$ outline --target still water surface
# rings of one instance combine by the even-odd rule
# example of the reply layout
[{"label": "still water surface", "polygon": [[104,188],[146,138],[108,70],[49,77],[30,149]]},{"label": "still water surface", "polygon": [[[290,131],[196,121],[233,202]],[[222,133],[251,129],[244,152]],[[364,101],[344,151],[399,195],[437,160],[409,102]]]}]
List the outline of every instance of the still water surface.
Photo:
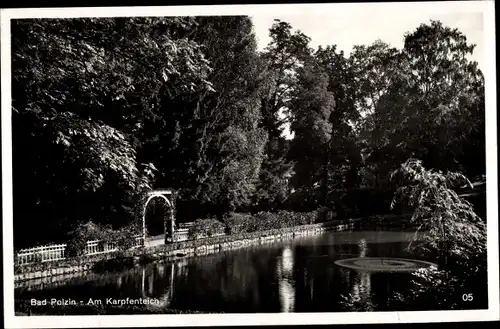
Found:
[{"label": "still water surface", "polygon": [[345,311],[341,305],[342,296],[350,294],[378,305],[376,310],[387,310],[387,299],[396,292],[404,294],[410,287],[410,275],[406,273],[369,273],[346,269],[334,264],[337,259],[357,257],[390,257],[424,259],[415,255],[411,255],[405,250],[414,232],[330,232],[314,236],[301,237],[291,240],[256,246],[199,257],[151,264],[117,273],[97,274],[70,280],[59,286],[47,285],[16,289],[16,299],[70,298],[78,300],[116,298],[158,298],[163,305],[173,309],[209,312],[240,313],[257,312],[328,312]]}]

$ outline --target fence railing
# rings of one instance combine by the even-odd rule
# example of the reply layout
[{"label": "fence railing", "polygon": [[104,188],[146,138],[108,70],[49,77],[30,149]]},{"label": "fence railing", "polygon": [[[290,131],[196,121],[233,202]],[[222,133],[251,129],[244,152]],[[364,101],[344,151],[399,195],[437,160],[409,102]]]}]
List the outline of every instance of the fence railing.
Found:
[{"label": "fence railing", "polygon": [[[24,265],[39,262],[55,261],[65,259],[67,256],[66,252],[67,244],[59,244],[57,245],[52,245],[23,249],[16,253],[17,263],[20,265]],[[84,254],[89,256],[94,255],[111,252],[118,250],[118,246],[116,242],[104,242],[101,240],[93,240],[86,243]],[[137,236],[135,247],[142,246],[143,236]]]},{"label": "fence railing", "polygon": [[117,243],[113,242],[103,243],[99,240],[95,240],[93,241],[88,241],[85,248],[85,254],[88,255],[93,255],[110,252],[118,250],[117,249]]},{"label": "fence railing", "polygon": [[188,229],[194,225],[194,222],[187,222],[183,223],[179,223],[178,225],[180,230],[181,229]]},{"label": "fence railing", "polygon": [[173,241],[176,242],[185,241],[189,239],[189,228],[179,228],[179,229],[175,231],[173,237]]},{"label": "fence railing", "polygon": [[17,255],[18,264],[22,265],[31,263],[58,260],[65,258],[66,244],[60,244],[58,245],[54,245],[38,247],[20,250]]}]

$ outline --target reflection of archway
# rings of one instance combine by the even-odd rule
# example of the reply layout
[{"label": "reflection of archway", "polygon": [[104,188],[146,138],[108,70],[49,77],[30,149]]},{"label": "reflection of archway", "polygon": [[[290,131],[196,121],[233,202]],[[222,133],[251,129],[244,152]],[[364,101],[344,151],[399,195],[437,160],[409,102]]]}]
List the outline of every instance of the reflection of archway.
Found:
[{"label": "reflection of archway", "polygon": [[143,233],[144,241],[146,241],[146,221],[147,207],[151,200],[158,197],[164,200],[166,205],[168,208],[167,215],[164,219],[164,225],[165,243],[172,240],[175,229],[174,203],[174,192],[171,190],[154,190],[146,192],[145,200],[143,204],[142,209]]},{"label": "reflection of archway", "polygon": [[[141,297],[144,298],[156,298],[159,300],[159,304],[153,304],[153,306],[164,307],[169,306],[173,299],[174,293],[174,285],[176,273],[176,269],[173,262],[166,264],[161,264],[156,268],[157,272],[152,269],[148,271],[144,268],[142,269]],[[159,292],[155,292],[155,289],[159,289]]]}]

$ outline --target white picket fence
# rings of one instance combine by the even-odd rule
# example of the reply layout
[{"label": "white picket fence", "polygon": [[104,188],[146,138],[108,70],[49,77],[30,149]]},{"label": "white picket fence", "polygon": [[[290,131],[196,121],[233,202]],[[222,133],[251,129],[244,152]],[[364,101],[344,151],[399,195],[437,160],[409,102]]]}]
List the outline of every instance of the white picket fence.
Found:
[{"label": "white picket fence", "polygon": [[[66,258],[66,250],[67,244],[59,244],[57,245],[53,245],[24,249],[20,250],[16,255],[18,264],[23,265],[38,262],[43,262],[59,260]],[[94,240],[92,241],[88,241],[85,247],[85,255],[94,255],[116,251],[117,249],[117,243],[113,242],[101,243],[101,240]],[[138,236],[136,239],[136,247],[142,245],[143,236]]]},{"label": "white picket fence", "polygon": [[183,241],[187,241],[189,238],[189,228],[180,228],[174,232],[174,236],[173,241],[178,242]]},{"label": "white picket fence", "polygon": [[42,262],[56,260],[65,259],[65,254],[66,244],[61,244],[57,245],[52,245],[32,248],[24,249],[20,250],[16,255],[18,264],[23,265],[38,262]]}]

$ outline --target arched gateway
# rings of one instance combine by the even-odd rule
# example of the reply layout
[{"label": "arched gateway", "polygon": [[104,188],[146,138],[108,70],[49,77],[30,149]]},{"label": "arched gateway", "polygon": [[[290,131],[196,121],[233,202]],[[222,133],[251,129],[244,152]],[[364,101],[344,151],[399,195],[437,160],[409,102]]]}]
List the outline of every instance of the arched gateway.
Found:
[{"label": "arched gateway", "polygon": [[164,242],[168,243],[173,241],[173,235],[175,231],[175,217],[174,213],[175,199],[175,192],[170,189],[159,189],[146,192],[142,208],[143,236],[144,243],[146,243],[146,214],[148,205],[151,200],[157,197],[162,198],[165,202],[168,208],[168,215],[164,219],[164,228],[165,238]]}]

